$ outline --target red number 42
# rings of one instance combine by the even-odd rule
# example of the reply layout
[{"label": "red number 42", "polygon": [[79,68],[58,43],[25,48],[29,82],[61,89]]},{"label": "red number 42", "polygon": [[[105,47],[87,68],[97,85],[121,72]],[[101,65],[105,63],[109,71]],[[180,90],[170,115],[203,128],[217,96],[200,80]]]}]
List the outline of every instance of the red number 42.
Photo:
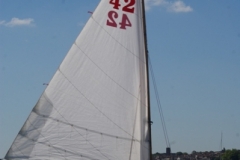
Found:
[{"label": "red number 42", "polygon": [[[134,7],[134,6],[136,2],[136,0],[123,0],[127,3],[126,6],[124,6],[122,10],[126,12],[134,13],[135,8]],[[119,9],[119,8],[121,5],[119,1],[121,0],[110,0],[110,2],[108,3],[112,4],[114,9]]]},{"label": "red number 42", "polygon": [[116,9],[120,9],[118,8],[122,5],[119,3],[119,0],[110,0],[110,2],[109,3],[114,5],[115,6],[112,8]]},{"label": "red number 42", "polygon": [[[107,21],[107,25],[113,27],[117,27],[117,24],[115,20],[118,18],[118,13],[114,11],[110,11],[108,14],[109,19]],[[122,29],[126,29],[127,25],[129,27],[133,26],[132,25],[127,15],[125,14],[123,14],[122,19],[122,21],[118,24],[120,24],[120,28]]]}]

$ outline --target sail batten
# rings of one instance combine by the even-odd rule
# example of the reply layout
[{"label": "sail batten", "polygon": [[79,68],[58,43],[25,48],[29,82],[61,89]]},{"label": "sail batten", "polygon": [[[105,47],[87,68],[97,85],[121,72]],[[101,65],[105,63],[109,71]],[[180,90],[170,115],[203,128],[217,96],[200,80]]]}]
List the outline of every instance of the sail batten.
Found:
[{"label": "sail batten", "polygon": [[150,160],[149,153],[149,143],[148,96],[147,71],[142,16],[143,18],[142,4],[140,0],[133,0],[126,2],[125,0],[113,1],[102,0],[94,12],[78,37],[72,46],[36,105],[9,150],[5,158],[13,160],[22,159],[27,159],[36,160],[40,159],[59,160],[114,160]]}]

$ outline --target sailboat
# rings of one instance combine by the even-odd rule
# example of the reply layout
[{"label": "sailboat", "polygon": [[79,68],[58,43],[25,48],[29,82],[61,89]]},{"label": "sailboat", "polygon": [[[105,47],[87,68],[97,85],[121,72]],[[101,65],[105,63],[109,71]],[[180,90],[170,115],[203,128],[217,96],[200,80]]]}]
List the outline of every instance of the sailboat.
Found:
[{"label": "sailboat", "polygon": [[90,18],[72,46],[35,106],[33,108],[25,123],[19,132],[4,159],[11,160],[27,159],[34,160],[151,160],[151,126],[148,77],[148,58],[147,51],[144,0],[101,0],[95,11],[92,13]]}]

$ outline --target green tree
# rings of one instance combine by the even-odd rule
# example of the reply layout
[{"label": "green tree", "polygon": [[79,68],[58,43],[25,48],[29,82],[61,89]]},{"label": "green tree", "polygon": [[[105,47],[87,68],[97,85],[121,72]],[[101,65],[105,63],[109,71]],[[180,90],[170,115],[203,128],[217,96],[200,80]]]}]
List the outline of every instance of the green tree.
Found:
[{"label": "green tree", "polygon": [[182,154],[184,153],[180,152],[175,153],[179,156],[184,155]]},{"label": "green tree", "polygon": [[224,154],[222,155],[222,159],[225,160],[240,160],[240,151],[235,149],[231,149],[233,150],[226,150]]}]

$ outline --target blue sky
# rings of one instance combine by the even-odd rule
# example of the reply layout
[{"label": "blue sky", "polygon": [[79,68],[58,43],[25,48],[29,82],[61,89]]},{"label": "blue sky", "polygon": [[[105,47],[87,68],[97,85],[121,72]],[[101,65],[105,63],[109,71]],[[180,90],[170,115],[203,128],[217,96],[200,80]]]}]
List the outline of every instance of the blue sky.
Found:
[{"label": "blue sky", "polygon": [[[226,0],[210,1],[204,0],[200,1],[180,0],[146,0],[148,40],[149,51],[155,75],[170,141],[173,152],[182,151],[190,153],[194,150],[199,151],[216,151],[220,149],[221,131],[223,134],[223,146],[229,149],[234,148],[240,149],[240,35],[240,0]],[[0,145],[0,159],[4,156],[25,120],[45,88],[44,83],[48,83],[86,22],[90,16],[87,11],[93,11],[100,0],[57,0],[47,1],[23,0],[19,1],[11,0],[0,0]],[[151,92],[152,101],[153,137],[153,152],[164,152],[166,146],[153,92]]]}]

